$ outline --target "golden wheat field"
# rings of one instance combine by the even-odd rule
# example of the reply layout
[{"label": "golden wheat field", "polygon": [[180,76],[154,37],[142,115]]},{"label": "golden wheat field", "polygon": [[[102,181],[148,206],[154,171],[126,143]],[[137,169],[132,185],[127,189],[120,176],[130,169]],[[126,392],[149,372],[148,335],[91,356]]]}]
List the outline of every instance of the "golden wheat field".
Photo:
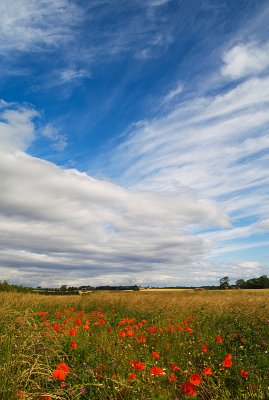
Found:
[{"label": "golden wheat field", "polygon": [[99,399],[144,399],[175,400],[192,398],[213,400],[244,399],[266,399],[268,395],[269,290],[248,291],[244,290],[218,291],[168,290],[146,290],[135,292],[94,292],[78,296],[45,296],[34,294],[0,293],[0,399],[5,400],[26,399],[30,400]]}]

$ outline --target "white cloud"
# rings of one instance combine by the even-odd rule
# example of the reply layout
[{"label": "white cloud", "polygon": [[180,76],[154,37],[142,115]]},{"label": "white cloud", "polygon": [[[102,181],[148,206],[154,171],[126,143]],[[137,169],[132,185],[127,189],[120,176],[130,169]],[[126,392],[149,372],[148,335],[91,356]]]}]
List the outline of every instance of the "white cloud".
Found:
[{"label": "white cloud", "polygon": [[184,86],[182,83],[179,83],[175,89],[173,89],[170,91],[168,93],[164,98],[163,102],[166,103],[170,102],[173,99],[177,98],[178,95],[182,93]]},{"label": "white cloud", "polygon": [[240,44],[235,46],[226,52],[223,57],[224,65],[221,71],[223,75],[233,79],[236,79],[252,75],[257,75],[269,68],[269,42],[264,45],[260,46],[255,43],[249,43],[247,44]]},{"label": "white cloud", "polygon": [[269,219],[265,219],[256,224],[256,227],[259,229],[269,231]]},{"label": "white cloud", "polygon": [[63,43],[72,39],[72,27],[76,25],[83,18],[80,9],[74,3],[67,0],[48,0],[44,1],[26,0],[21,1],[13,0],[2,0],[0,3],[0,13],[1,17],[0,24],[0,52],[5,53],[9,51],[34,51],[39,50],[45,47],[56,47]]},{"label": "white cloud", "polygon": [[213,96],[202,97],[174,104],[174,109],[165,115],[151,120],[141,121],[131,127],[116,151],[113,152],[111,166],[115,166],[114,176],[118,176],[122,184],[134,190],[150,190],[157,193],[190,193],[201,199],[214,199],[222,210],[229,215],[233,226],[227,227],[225,231],[217,230],[199,232],[195,225],[190,227],[190,232],[196,233],[212,249],[210,254],[214,257],[260,247],[261,260],[264,257],[268,243],[260,228],[267,228],[267,221],[256,224],[257,219],[267,219],[269,212],[269,160],[268,156],[269,134],[269,77],[265,75],[258,77],[251,77],[232,88]]},{"label": "white cloud", "polygon": [[[34,137],[34,126],[31,120],[37,113],[32,110],[18,106],[1,114],[6,118],[1,124],[2,133],[0,137],[1,148],[0,165],[1,184],[0,201],[1,212],[0,225],[1,242],[0,253],[0,262],[3,267],[16,269],[19,277],[21,270],[25,270],[27,279],[29,279],[29,271],[33,271],[33,278],[53,272],[61,270],[67,280],[76,273],[77,280],[90,275],[97,277],[108,276],[121,279],[140,275],[142,280],[144,271],[152,271],[161,275],[168,267],[170,276],[178,275],[181,268],[184,269],[208,250],[207,245],[203,240],[188,233],[187,227],[195,223],[204,226],[220,224],[226,226],[230,223],[225,214],[221,212],[214,201],[196,199],[189,193],[172,195],[132,192],[105,180],[97,180],[76,170],[65,170],[49,162],[30,156],[23,151]],[[51,126],[47,126],[45,132],[48,137],[54,139],[55,133]]]},{"label": "white cloud", "polygon": [[60,152],[61,151],[65,150],[68,144],[67,137],[65,134],[58,132],[60,131],[50,124],[48,124],[41,130],[41,134],[52,142],[52,146],[55,150]]},{"label": "white cloud", "polygon": [[72,82],[85,78],[89,78],[91,77],[90,73],[86,70],[84,69],[68,68],[68,69],[61,71],[59,75],[60,75],[60,81],[62,81],[64,83]]},{"label": "white cloud", "polygon": [[32,121],[34,117],[37,117],[37,112],[33,109],[29,107],[25,106],[17,106],[11,103],[2,102],[0,105],[3,109],[2,111],[0,107],[0,141],[2,150],[9,151],[26,150],[34,138],[34,125]]}]

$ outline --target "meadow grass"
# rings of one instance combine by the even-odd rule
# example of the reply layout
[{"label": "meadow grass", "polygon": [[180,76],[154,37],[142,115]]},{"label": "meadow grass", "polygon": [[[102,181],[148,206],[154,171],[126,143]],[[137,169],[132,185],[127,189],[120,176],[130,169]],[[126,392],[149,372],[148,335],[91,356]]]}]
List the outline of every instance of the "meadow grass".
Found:
[{"label": "meadow grass", "polygon": [[148,399],[171,400],[192,398],[210,400],[268,399],[268,344],[269,292],[240,290],[195,292],[191,290],[177,290],[153,291],[145,290],[136,292],[94,292],[79,296],[43,296],[35,294],[0,293],[0,399],[5,400],[26,399],[30,400],[99,399]]}]

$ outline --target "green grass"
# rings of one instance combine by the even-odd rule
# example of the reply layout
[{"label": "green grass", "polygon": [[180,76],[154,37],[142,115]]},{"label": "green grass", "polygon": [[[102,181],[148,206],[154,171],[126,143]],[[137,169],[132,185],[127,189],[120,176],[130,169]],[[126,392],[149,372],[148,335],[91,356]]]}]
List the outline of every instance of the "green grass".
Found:
[{"label": "green grass", "polygon": [[[94,399],[150,399],[169,400],[194,398],[213,400],[266,399],[268,395],[268,327],[269,291],[228,291],[196,292],[190,291],[94,292],[84,296],[71,296],[65,297],[4,293],[0,293],[0,399],[13,400],[20,398],[31,400],[46,399]],[[60,363],[65,363],[70,369],[64,380],[56,380],[52,375]],[[193,374],[198,374],[202,381],[197,385],[191,384]],[[184,394],[183,385],[188,383],[193,395]],[[232,366],[224,366],[223,362],[231,354]],[[136,369],[133,361],[139,361],[144,368]],[[203,374],[206,367],[211,369],[212,375]],[[216,338],[217,334],[223,339],[221,344]],[[72,342],[76,343],[76,348],[71,347]],[[152,374],[159,371],[160,375]],[[243,371],[248,375],[242,376]]]}]

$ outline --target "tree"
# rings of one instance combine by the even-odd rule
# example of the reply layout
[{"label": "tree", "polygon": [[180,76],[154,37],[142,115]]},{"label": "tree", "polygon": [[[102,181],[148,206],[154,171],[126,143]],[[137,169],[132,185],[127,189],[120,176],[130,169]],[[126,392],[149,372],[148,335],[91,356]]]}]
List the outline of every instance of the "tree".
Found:
[{"label": "tree", "polygon": [[226,277],[221,278],[220,281],[220,289],[228,289],[229,287],[229,277],[226,276]]},{"label": "tree", "polygon": [[245,286],[246,282],[245,283],[244,279],[238,279],[236,282],[236,287],[240,289],[241,289]]}]

